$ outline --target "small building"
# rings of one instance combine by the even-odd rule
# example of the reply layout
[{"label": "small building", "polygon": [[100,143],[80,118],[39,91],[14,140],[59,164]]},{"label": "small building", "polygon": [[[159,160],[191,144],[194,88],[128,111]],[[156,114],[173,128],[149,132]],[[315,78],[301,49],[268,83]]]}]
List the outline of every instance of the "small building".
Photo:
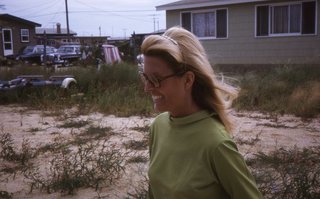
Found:
[{"label": "small building", "polygon": [[22,49],[28,45],[35,45],[36,43],[35,31],[36,27],[40,27],[42,25],[37,23],[24,19],[8,14],[0,14],[0,56],[7,57],[13,57],[17,55]]},{"label": "small building", "polygon": [[131,37],[134,41],[135,45],[140,47],[143,41],[147,36],[152,35],[162,35],[165,31],[165,29],[161,29],[154,32],[144,33],[139,33],[135,34],[135,33],[131,35]]},{"label": "small building", "polygon": [[209,58],[212,64],[320,64],[320,37],[319,32],[320,11],[319,0],[196,0],[182,0],[173,3],[157,6],[156,10],[166,10],[166,20],[167,28],[175,26],[181,26],[194,33],[200,39],[206,50]]},{"label": "small building", "polygon": [[75,38],[79,40],[79,43],[83,46],[84,46],[101,45],[106,44],[108,40],[109,36],[75,36]]},{"label": "small building", "polygon": [[55,28],[36,28],[37,44],[42,45],[44,44],[44,41],[46,41],[46,45],[57,47],[64,44],[80,44],[80,40],[77,38],[76,37],[77,33],[71,30],[69,30],[69,35],[67,29],[68,28],[61,28],[61,24],[59,23],[57,23]]}]

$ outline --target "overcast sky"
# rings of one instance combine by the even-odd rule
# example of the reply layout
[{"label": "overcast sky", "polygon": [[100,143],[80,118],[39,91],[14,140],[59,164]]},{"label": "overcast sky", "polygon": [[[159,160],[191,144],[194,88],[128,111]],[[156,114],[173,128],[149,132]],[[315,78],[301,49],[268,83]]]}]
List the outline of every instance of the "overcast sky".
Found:
[{"label": "overcast sky", "polygon": [[[70,29],[76,32],[80,36],[100,36],[99,25],[101,28],[101,36],[128,37],[135,31],[137,33],[146,33],[165,28],[165,11],[156,11],[155,6],[177,1],[178,0],[68,0],[69,20]],[[0,5],[4,5],[4,9],[0,9],[0,13],[6,13],[20,17],[41,24],[43,28],[53,28],[59,22],[63,28],[66,28],[65,0],[0,0]]]}]

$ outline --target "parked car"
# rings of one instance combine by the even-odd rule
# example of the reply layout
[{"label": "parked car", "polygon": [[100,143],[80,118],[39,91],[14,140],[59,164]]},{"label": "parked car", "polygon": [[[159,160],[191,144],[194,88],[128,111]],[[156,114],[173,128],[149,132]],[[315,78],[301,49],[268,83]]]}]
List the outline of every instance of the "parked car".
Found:
[{"label": "parked car", "polygon": [[[31,46],[27,46],[22,52],[23,53],[16,58],[19,60],[20,60],[31,63],[36,63],[41,64],[42,62],[42,58],[44,54],[44,45],[29,45]],[[46,46],[46,55],[54,53],[56,50],[57,49],[51,46]]]},{"label": "parked car", "polygon": [[67,89],[72,87],[72,86],[76,85],[77,81],[75,79],[72,75],[52,76],[47,79],[49,80],[44,79],[43,75],[21,75],[14,79],[9,81],[4,81],[0,80],[0,91],[4,91],[9,90],[26,87],[38,87],[51,86],[55,86]]},{"label": "parked car", "polygon": [[55,53],[52,53],[47,56],[47,60],[49,63],[56,64],[67,64],[80,59],[81,57],[80,45],[61,45]]}]

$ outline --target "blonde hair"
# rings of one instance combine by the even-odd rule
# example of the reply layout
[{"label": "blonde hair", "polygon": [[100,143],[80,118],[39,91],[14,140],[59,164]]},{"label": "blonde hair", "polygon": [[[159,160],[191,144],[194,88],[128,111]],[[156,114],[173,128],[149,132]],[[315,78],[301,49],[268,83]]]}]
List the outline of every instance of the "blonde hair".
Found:
[{"label": "blonde hair", "polygon": [[236,98],[238,91],[239,90],[218,80],[210,64],[205,51],[202,45],[195,35],[188,31],[180,27],[172,27],[165,32],[162,36],[158,35],[152,35],[147,37],[143,42],[141,48],[142,53],[147,56],[158,56],[168,62],[169,64],[175,72],[183,70],[191,71],[195,74],[195,79],[192,90],[192,96],[197,105],[204,109],[218,113],[218,118],[223,124],[228,132],[231,133],[233,129],[233,123],[231,117],[228,113],[228,109],[231,107],[232,100]]}]

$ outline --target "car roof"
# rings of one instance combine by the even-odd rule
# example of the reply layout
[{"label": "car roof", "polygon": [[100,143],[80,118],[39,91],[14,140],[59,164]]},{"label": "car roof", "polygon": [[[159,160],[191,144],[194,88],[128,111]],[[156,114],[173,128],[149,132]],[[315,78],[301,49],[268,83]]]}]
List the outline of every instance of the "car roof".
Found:
[{"label": "car roof", "polygon": [[80,47],[82,45],[62,45],[59,47]]},{"label": "car roof", "polygon": [[[35,48],[33,47],[40,48],[44,48],[44,45],[29,45],[25,47],[30,47],[28,48],[32,47]],[[46,47],[54,48],[54,47],[46,45]]]}]

